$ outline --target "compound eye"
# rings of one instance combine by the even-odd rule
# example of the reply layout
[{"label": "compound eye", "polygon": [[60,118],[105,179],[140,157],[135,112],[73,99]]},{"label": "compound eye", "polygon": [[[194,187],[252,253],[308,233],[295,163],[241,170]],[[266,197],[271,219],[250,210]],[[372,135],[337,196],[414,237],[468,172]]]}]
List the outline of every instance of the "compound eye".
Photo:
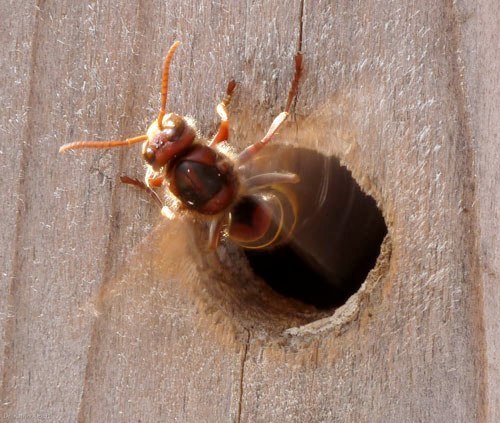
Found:
[{"label": "compound eye", "polygon": [[147,147],[143,153],[143,157],[146,162],[151,165],[152,164],[154,163],[156,156],[155,152],[151,147]]},{"label": "compound eye", "polygon": [[157,132],[155,127],[154,133],[144,146],[142,154],[143,158],[154,170],[158,170],[164,166],[172,159],[184,153],[191,145],[194,141],[196,134],[194,129],[190,127],[183,117],[171,113],[166,120],[160,132]]},{"label": "compound eye", "polygon": [[179,140],[182,136],[185,130],[186,125],[185,121],[182,117],[178,115],[172,114],[169,118],[164,126],[163,132],[166,136],[168,142],[175,142]]}]

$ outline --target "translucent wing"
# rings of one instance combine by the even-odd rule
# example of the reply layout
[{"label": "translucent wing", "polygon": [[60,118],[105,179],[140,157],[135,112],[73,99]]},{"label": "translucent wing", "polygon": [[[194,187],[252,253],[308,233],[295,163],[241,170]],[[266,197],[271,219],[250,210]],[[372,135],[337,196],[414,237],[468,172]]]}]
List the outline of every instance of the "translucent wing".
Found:
[{"label": "translucent wing", "polygon": [[[294,121],[280,133],[279,142],[264,149],[245,171],[251,174],[273,171],[293,172],[299,175],[301,181],[286,188],[291,190],[297,205],[297,222],[287,245],[277,247],[271,254],[264,251],[249,252],[249,257],[264,278],[277,281],[275,288],[293,296],[290,290],[290,281],[298,279],[294,275],[301,274],[304,278],[311,277],[295,264],[305,261],[320,274],[318,297],[330,297],[333,291],[340,304],[364,281],[368,272],[374,265],[387,230],[383,217],[373,198],[364,193],[348,169],[341,162],[340,157],[346,157],[355,143],[355,135],[345,124],[336,126],[340,119],[331,108],[326,107],[307,119]],[[272,275],[279,259],[283,259],[283,265],[279,267],[281,275]]]}]

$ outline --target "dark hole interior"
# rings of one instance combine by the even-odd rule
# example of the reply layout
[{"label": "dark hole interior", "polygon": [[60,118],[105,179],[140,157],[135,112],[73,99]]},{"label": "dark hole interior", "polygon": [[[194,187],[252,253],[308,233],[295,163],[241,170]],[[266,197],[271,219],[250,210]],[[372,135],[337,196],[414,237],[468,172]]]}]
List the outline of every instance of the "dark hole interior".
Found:
[{"label": "dark hole interior", "polygon": [[294,298],[323,310],[340,306],[353,294],[357,291],[376,262],[382,242],[388,230],[381,212],[372,197],[364,193],[347,168],[341,165],[337,158],[325,156],[312,150],[283,147],[271,152],[263,161],[262,171],[267,166],[294,172],[300,175],[302,181],[294,187],[298,199],[299,209],[298,222],[292,238],[288,243],[269,250],[247,250],[245,253],[254,272],[266,282],[276,291],[285,296]]}]

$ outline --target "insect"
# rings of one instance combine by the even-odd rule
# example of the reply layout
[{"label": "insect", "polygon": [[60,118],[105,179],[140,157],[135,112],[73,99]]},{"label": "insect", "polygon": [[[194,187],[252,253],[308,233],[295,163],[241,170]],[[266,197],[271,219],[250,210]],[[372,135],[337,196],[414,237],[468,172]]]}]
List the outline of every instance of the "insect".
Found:
[{"label": "insect", "polygon": [[[228,83],[225,96],[216,108],[220,123],[217,131],[211,139],[204,138],[196,128],[195,122],[190,118],[166,111],[169,71],[174,54],[180,43],[176,41],[169,49],[164,62],[161,87],[161,102],[159,114],[143,135],[123,140],[95,141],[79,141],[63,145],[59,151],[82,149],[110,148],[133,145],[142,142],[142,156],[146,165],[145,182],[125,176],[121,178],[122,182],[136,186],[149,192],[161,206],[162,214],[170,220],[184,210],[208,222],[208,247],[215,250],[223,233],[241,246],[247,248],[262,248],[275,244],[293,230],[296,221],[297,209],[293,196],[286,186],[299,182],[298,174],[283,172],[270,172],[247,176],[243,170],[271,140],[288,117],[293,101],[296,96],[302,71],[302,56],[299,52],[295,57],[295,74],[292,81],[285,108],[273,121],[265,136],[236,155],[231,154],[225,145],[229,138],[229,127],[228,109],[236,84],[233,79]],[[163,200],[157,193],[158,188],[164,191]]]}]

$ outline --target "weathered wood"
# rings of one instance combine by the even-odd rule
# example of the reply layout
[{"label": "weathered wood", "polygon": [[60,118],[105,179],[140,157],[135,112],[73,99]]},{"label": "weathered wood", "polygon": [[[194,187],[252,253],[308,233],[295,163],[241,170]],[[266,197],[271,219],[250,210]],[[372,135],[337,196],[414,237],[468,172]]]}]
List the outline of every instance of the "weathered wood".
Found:
[{"label": "weathered wood", "polygon": [[[2,278],[0,301],[1,401],[3,420],[42,416],[54,421],[498,421],[500,414],[498,352],[500,300],[495,286],[500,272],[498,226],[500,159],[495,144],[498,131],[499,5],[491,0],[434,3],[424,0],[413,2],[296,1],[291,3],[275,2],[142,2],[135,4],[48,2],[0,4],[5,20],[0,36],[4,51],[0,64],[2,112],[0,126]],[[259,138],[284,104],[299,41],[304,55],[305,73],[296,106],[295,143],[339,157],[380,204],[389,227],[386,256],[360,293],[340,311],[320,314],[278,297],[256,281],[235,252],[228,251],[219,270],[213,265],[215,257],[197,251],[188,222],[164,222],[146,196],[117,183],[117,174],[143,175],[137,149],[57,155],[58,146],[72,140],[123,138],[141,133],[156,115],[162,58],[173,39],[182,41],[171,71],[169,108],[196,117],[203,133],[213,130],[217,121],[214,109],[229,78],[240,82],[231,109],[236,150]],[[316,132],[311,132],[304,122],[316,120]]]},{"label": "weathered wood", "polygon": [[464,87],[466,91],[467,107],[470,134],[475,153],[475,181],[476,189],[475,210],[478,221],[473,229],[477,235],[476,247],[478,251],[479,268],[476,283],[482,282],[483,296],[483,317],[485,334],[486,360],[485,372],[486,376],[487,420],[493,422],[500,420],[500,369],[498,365],[500,361],[500,326],[498,317],[500,308],[500,291],[497,286],[500,279],[500,259],[499,216],[498,211],[500,207],[500,152],[498,144],[499,125],[500,73],[500,55],[496,42],[500,28],[500,5],[494,1],[481,1],[476,3],[460,2],[460,48],[463,58]]}]

